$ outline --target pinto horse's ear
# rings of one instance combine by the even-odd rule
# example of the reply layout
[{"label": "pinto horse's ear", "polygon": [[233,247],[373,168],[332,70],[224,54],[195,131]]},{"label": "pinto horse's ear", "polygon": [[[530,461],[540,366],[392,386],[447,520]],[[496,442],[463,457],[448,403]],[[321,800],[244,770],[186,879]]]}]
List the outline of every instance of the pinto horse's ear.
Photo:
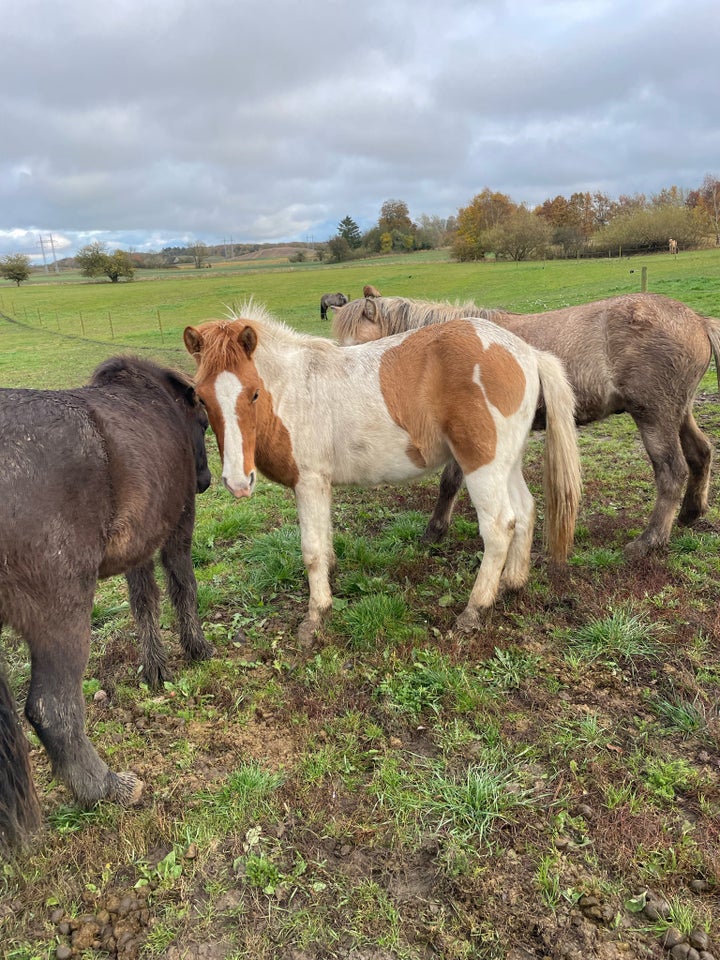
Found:
[{"label": "pinto horse's ear", "polygon": [[189,326],[184,329],[183,338],[187,350],[195,359],[199,363],[202,350],[203,340],[202,335],[195,327]]},{"label": "pinto horse's ear", "polygon": [[374,298],[368,296],[365,300],[365,306],[363,312],[364,317],[369,321],[373,323],[377,323],[377,313],[378,313]]},{"label": "pinto horse's ear", "polygon": [[239,333],[238,341],[249,358],[251,357],[257,346],[257,334],[253,327],[247,326]]}]

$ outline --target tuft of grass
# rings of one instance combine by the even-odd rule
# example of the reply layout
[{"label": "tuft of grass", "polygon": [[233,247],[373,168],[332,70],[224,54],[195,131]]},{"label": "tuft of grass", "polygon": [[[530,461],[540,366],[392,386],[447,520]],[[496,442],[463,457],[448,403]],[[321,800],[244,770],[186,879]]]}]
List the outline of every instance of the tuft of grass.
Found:
[{"label": "tuft of grass", "polygon": [[290,585],[300,589],[305,583],[305,571],[300,544],[300,534],[298,527],[283,526],[278,529],[257,536],[242,553],[242,558],[250,584],[260,594],[268,593],[274,595],[284,587]]},{"label": "tuft of grass", "polygon": [[270,816],[273,812],[272,795],[277,792],[284,782],[284,775],[262,768],[258,763],[248,763],[241,766],[229,775],[221,788],[216,792],[201,791],[197,795],[197,801],[186,817],[186,831],[188,836],[198,841],[224,834],[231,830],[238,831],[263,816]]},{"label": "tuft of grass", "polygon": [[670,732],[679,733],[686,738],[706,728],[707,722],[704,706],[697,697],[692,702],[678,696],[667,698],[655,697],[647,701],[657,715],[663,720]]},{"label": "tuft of grass", "polygon": [[483,681],[472,669],[464,665],[453,665],[447,656],[434,649],[415,651],[410,663],[396,666],[377,687],[376,695],[381,696],[392,709],[416,717],[427,712],[438,715],[445,705],[463,714],[473,713],[488,696]]},{"label": "tuft of grass", "polygon": [[585,624],[571,632],[566,632],[565,636],[569,651],[577,657],[589,663],[600,662],[608,666],[617,666],[618,662],[628,665],[634,672],[634,661],[640,659],[653,659],[658,657],[657,636],[661,629],[659,625],[649,621],[641,615],[633,613],[628,608],[616,607],[606,618],[590,620]]},{"label": "tuft of grass", "polygon": [[336,612],[333,625],[347,636],[351,648],[358,650],[367,650],[382,641],[391,644],[397,643],[407,638],[412,629],[409,623],[410,615],[406,604],[402,597],[392,594],[382,593],[363,596],[356,602]]},{"label": "tuft of grass", "polygon": [[498,822],[512,822],[514,812],[522,807],[532,806],[532,794],[519,786],[516,771],[499,769],[492,761],[485,761],[469,766],[464,779],[449,778],[437,769],[430,783],[431,796],[427,798],[429,810],[438,817],[438,828],[449,830],[466,841],[472,840],[481,844],[487,843],[491,828]]},{"label": "tuft of grass", "polygon": [[525,680],[537,675],[540,662],[540,658],[533,654],[528,653],[517,647],[513,646],[505,649],[496,648],[493,656],[478,667],[478,676],[485,683],[493,687],[505,690],[518,689]]}]

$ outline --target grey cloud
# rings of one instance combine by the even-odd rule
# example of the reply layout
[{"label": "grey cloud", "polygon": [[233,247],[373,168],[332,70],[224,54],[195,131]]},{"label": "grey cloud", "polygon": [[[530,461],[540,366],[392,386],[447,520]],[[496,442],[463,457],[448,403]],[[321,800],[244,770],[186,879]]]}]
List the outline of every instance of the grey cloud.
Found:
[{"label": "grey cloud", "polygon": [[0,82],[0,255],[31,243],[39,230],[52,231],[76,247],[96,230],[116,244],[143,248],[181,237],[221,240],[231,232],[238,240],[324,239],[346,213],[370,226],[386,198],[404,199],[413,214],[452,215],[486,185],[532,205],[559,193],[600,189],[612,196],[640,191],[650,194],[666,186],[695,187],[707,172],[719,174],[720,139],[715,109],[720,19],[708,0],[628,5],[616,0],[447,0],[369,0],[365,3],[211,0],[201,7],[176,0],[120,0],[109,7],[76,0],[53,6],[31,0],[5,18]]}]

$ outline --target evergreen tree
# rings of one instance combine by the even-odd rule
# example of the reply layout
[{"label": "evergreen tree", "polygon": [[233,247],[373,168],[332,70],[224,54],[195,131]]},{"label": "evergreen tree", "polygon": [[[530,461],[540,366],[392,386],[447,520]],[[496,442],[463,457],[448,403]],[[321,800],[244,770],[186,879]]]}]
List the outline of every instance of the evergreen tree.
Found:
[{"label": "evergreen tree", "polygon": [[360,230],[356,222],[348,215],[338,224],[338,236],[346,240],[348,244],[352,249],[356,249],[361,246],[362,238]]}]

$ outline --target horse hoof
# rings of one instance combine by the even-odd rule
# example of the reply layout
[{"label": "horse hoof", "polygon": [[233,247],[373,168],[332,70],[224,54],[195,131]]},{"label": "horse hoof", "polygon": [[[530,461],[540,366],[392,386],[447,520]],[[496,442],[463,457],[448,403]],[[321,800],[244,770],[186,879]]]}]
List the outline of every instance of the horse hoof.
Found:
[{"label": "horse hoof", "polygon": [[189,659],[193,661],[202,661],[212,659],[215,654],[215,650],[212,644],[203,639],[202,641],[194,645],[188,652]]},{"label": "horse hoof", "polygon": [[481,624],[485,611],[477,609],[466,608],[457,618],[455,624],[455,630],[459,633],[470,633]]},{"label": "horse hoof", "polygon": [[174,674],[167,664],[161,665],[157,664],[150,668],[144,668],[142,675],[143,681],[152,689],[157,689],[163,686],[164,682],[172,682]]},{"label": "horse hoof", "polygon": [[666,543],[651,543],[641,537],[627,544],[624,549],[624,555],[627,560],[631,561],[644,559],[652,555],[663,551],[667,545]]},{"label": "horse hoof", "polygon": [[298,641],[302,647],[311,647],[315,638],[318,629],[320,625],[319,621],[308,617],[302,621],[298,629]]},{"label": "horse hoof", "polygon": [[113,800],[122,806],[127,807],[133,806],[138,804],[142,798],[145,783],[129,771],[125,771],[116,775],[116,781],[113,792],[109,799]]},{"label": "horse hoof", "polygon": [[420,538],[423,544],[436,544],[441,542],[445,538],[448,527],[438,527],[428,526]]}]

